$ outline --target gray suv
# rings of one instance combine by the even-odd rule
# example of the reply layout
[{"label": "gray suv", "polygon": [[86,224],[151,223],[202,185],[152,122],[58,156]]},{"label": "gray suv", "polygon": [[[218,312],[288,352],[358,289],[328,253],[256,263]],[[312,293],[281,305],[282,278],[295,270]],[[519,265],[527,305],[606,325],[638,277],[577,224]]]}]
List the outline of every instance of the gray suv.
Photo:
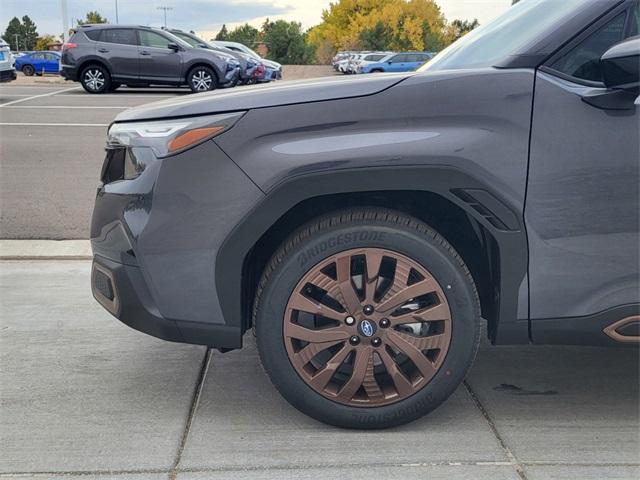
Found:
[{"label": "gray suv", "polygon": [[640,161],[639,0],[526,0],[454,43],[417,72],[319,79],[243,89],[242,94],[218,92],[142,106],[120,113],[109,129],[106,155],[92,219],[93,295],[109,312],[133,328],[167,340],[207,345],[224,351],[241,348],[245,332],[254,331],[263,365],[276,387],[293,406],[321,421],[345,427],[382,428],[409,422],[433,410],[457,388],[475,359],[483,321],[493,344],[640,345],[639,171]]},{"label": "gray suv", "polygon": [[61,62],[61,74],[66,80],[79,81],[88,93],[102,93],[115,90],[122,84],[133,86],[146,86],[151,84],[179,86],[187,84],[194,92],[210,91],[220,87],[236,85],[240,71],[240,64],[233,56],[217,51],[195,48],[168,32],[155,28],[139,26],[109,25],[81,25],[63,47]]}]

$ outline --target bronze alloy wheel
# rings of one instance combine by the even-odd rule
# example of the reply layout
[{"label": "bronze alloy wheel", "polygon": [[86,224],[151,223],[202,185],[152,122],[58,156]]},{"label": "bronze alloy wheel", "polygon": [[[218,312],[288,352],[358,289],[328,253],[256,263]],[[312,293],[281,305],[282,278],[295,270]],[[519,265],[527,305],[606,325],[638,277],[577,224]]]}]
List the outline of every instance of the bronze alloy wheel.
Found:
[{"label": "bronze alloy wheel", "polygon": [[283,334],[289,360],[302,379],[313,389],[328,399],[347,405],[364,407],[388,405],[403,400],[423,388],[438,371],[448,351],[451,339],[451,312],[442,288],[428,270],[414,260],[391,250],[375,248],[357,248],[335,254],[315,266],[299,281],[289,299],[285,311]]}]

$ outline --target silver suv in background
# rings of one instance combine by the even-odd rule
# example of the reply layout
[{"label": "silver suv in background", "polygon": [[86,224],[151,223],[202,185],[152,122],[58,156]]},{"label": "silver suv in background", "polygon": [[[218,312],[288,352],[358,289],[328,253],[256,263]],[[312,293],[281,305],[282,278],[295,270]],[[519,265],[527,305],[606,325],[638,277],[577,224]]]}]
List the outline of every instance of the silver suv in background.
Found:
[{"label": "silver suv in background", "polygon": [[0,41],[0,82],[8,82],[12,81],[16,79],[15,62],[14,58],[7,43],[1,40]]},{"label": "silver suv in background", "polygon": [[166,85],[178,86],[187,85],[195,92],[209,91],[220,87],[236,85],[241,64],[232,56],[221,52],[193,47],[179,38],[164,30],[151,27],[101,24],[80,26],[63,47],[61,63],[61,74],[65,79],[80,82],[88,93],[103,93],[117,89],[123,83],[131,86]]}]

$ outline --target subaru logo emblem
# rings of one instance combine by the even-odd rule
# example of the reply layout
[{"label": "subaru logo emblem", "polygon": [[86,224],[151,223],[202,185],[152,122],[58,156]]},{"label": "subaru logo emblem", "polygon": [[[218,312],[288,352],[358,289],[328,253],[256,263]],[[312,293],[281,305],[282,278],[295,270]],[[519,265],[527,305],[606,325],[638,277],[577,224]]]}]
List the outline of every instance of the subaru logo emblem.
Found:
[{"label": "subaru logo emblem", "polygon": [[367,337],[371,337],[374,333],[374,327],[372,323],[368,320],[364,319],[360,324],[360,329],[363,335]]}]

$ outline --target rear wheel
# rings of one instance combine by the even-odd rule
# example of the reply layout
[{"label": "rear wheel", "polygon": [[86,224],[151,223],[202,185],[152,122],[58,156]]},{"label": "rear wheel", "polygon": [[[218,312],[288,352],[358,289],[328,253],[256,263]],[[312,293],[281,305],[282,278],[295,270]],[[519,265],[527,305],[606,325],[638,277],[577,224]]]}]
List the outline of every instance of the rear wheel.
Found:
[{"label": "rear wheel", "polygon": [[191,70],[187,76],[187,83],[191,90],[196,93],[214,90],[217,86],[217,82],[215,74],[211,68],[204,66],[196,66]]},{"label": "rear wheel", "polygon": [[111,80],[110,75],[106,68],[99,65],[91,65],[82,70],[80,81],[83,87],[88,93],[97,94],[109,91],[111,84]]},{"label": "rear wheel", "polygon": [[257,295],[254,322],[262,362],[274,385],[293,406],[318,420],[338,426],[356,428],[384,428],[410,422],[433,410],[455,390],[472,364],[479,342],[479,303],[474,283],[462,259],[444,239],[420,221],[391,211],[371,208],[352,210],[317,220],[291,237],[273,257],[262,278]]},{"label": "rear wheel", "polygon": [[22,69],[23,74],[26,76],[33,76],[35,72],[35,70],[33,66],[31,65],[24,65]]}]

